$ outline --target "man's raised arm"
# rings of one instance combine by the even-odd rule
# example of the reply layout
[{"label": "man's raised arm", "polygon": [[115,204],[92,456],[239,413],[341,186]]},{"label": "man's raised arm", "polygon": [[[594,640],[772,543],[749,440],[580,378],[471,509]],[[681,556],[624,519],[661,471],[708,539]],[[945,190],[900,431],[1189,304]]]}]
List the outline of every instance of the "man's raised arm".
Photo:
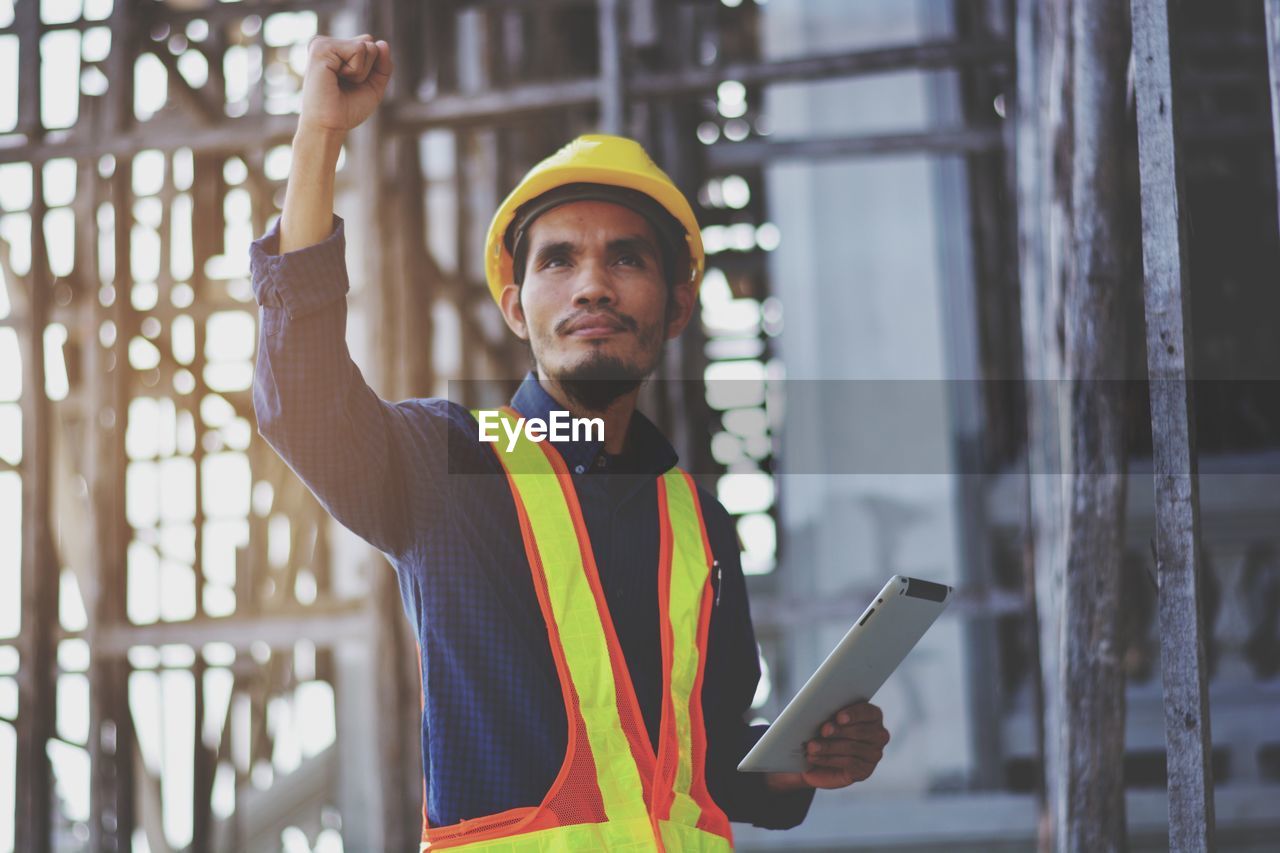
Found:
[{"label": "man's raised arm", "polygon": [[408,472],[437,468],[426,455],[444,457],[445,429],[440,419],[421,417],[416,403],[391,404],[381,400],[364,381],[345,343],[347,277],[343,221],[333,213],[335,173],[339,151],[348,131],[365,120],[380,102],[392,70],[388,43],[363,35],[347,40],[316,37],[309,46],[309,60],[303,86],[303,106],[293,144],[291,165],[282,217],[250,248],[253,285],[261,315],[253,394],[258,430],[339,521],[386,553],[400,553],[411,544],[412,512],[425,508],[411,505]]}]

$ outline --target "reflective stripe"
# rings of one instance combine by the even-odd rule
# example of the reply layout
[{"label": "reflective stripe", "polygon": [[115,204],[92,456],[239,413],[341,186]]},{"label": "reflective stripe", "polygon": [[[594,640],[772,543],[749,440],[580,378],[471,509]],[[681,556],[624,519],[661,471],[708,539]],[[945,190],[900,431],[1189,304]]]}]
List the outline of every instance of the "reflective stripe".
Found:
[{"label": "reflective stripe", "polygon": [[733,850],[732,840],[694,826],[670,821],[661,821],[660,828],[666,849],[672,853],[726,853]]},{"label": "reflective stripe", "polygon": [[696,825],[702,810],[691,796],[693,747],[690,701],[698,671],[700,658],[697,635],[702,601],[710,570],[704,548],[692,486],[681,471],[673,469],[663,475],[659,487],[664,488],[671,547],[667,617],[670,634],[668,693],[677,744],[677,760],[672,786],[672,795],[669,819],[678,823]]},{"label": "reflective stripe", "polygon": [[[486,853],[565,853],[580,851],[622,853],[639,853],[653,850],[652,829],[647,819],[602,823],[576,824],[545,829],[513,836],[465,844],[465,850]],[[662,820],[660,827],[665,845],[671,853],[726,853],[733,849],[728,839],[694,827]],[[428,853],[432,848],[432,844],[424,843],[419,847],[420,853]]]},{"label": "reflective stripe", "polygon": [[[658,479],[660,632],[662,642],[664,699],[657,761],[644,730],[644,722],[598,576],[586,526],[571,475],[553,446],[521,439],[511,451],[496,443],[494,449],[508,477],[542,615],[545,619],[570,724],[569,741],[561,770],[541,806],[513,810],[427,831],[421,850],[466,849],[501,853],[550,853],[605,850],[632,853],[725,853],[732,850],[732,834],[726,817],[707,792],[702,765],[706,748],[700,698],[711,601],[707,583],[711,553],[693,480],[676,469]],[[519,415],[506,408],[498,414],[507,422]]]},{"label": "reflective stripe", "polygon": [[[610,822],[648,817],[640,775],[618,715],[617,693],[604,626],[588,581],[576,529],[563,489],[573,489],[572,482],[563,483],[539,443],[520,439],[509,453],[504,447],[498,455],[523,502],[536,543],[550,601],[586,730],[606,816]],[[649,849],[654,848],[652,827],[646,833]],[[510,421],[510,415],[502,410],[501,417]]]}]

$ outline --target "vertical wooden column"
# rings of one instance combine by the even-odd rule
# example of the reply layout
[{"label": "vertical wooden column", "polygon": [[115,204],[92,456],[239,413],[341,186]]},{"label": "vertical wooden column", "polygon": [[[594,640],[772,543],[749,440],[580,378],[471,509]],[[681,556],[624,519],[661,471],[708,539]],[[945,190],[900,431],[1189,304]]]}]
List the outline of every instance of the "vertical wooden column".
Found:
[{"label": "vertical wooden column", "polygon": [[[95,638],[127,623],[127,551],[131,533],[125,511],[127,463],[125,433],[129,394],[128,329],[133,321],[129,295],[132,282],[132,158],[126,154],[118,160],[108,184],[108,198],[114,212],[113,255],[113,301],[104,307],[98,299],[91,308],[93,327],[109,321],[116,330],[110,347],[100,347],[94,339],[88,364],[96,422],[92,432],[92,462],[88,474],[93,510],[93,549],[97,587],[90,606],[89,634],[92,646],[98,648]],[[129,664],[126,658],[94,653],[90,670],[90,726],[89,749],[91,758],[90,835],[93,849],[106,851],[129,849],[133,827],[134,734],[128,699]]]},{"label": "vertical wooden column", "polygon": [[[126,558],[130,532],[125,510],[127,458],[124,439],[128,406],[129,380],[128,347],[132,317],[132,154],[119,154],[102,200],[113,207],[112,299],[107,305],[94,293],[87,364],[94,421],[90,432],[91,460],[87,474],[93,511],[92,551],[97,590],[87,597],[90,645],[95,648],[90,665],[90,848],[102,851],[126,850],[132,845],[136,746],[128,699],[129,661],[99,653],[95,638],[126,622],[127,578]],[[133,126],[133,70],[136,20],[134,3],[114,3],[110,18],[111,50],[105,64],[110,87],[102,107],[101,132],[107,136],[123,135]],[[98,345],[97,329],[108,320],[115,328],[115,337],[109,348]]]},{"label": "vertical wooden column", "polygon": [[1039,850],[1051,849],[1062,819],[1058,809],[1063,745],[1059,696],[1062,623],[1061,608],[1064,573],[1066,484],[1062,445],[1058,390],[1065,372],[1064,355],[1057,331],[1062,328],[1064,264],[1060,247],[1065,244],[1069,216],[1063,191],[1055,191],[1053,159],[1060,137],[1069,132],[1069,106],[1063,102],[1070,80],[1070,4],[1033,0],[1020,0],[1017,10],[1017,58],[1016,169],[1018,200],[1020,285],[1024,368],[1027,401],[1028,543],[1038,635],[1041,709],[1038,731],[1045,807],[1039,818]]},{"label": "vertical wooden column", "polygon": [[[16,849],[40,853],[51,849],[53,802],[53,777],[45,745],[54,735],[58,569],[49,527],[52,482],[51,463],[50,405],[45,393],[43,334],[49,318],[51,283],[43,232],[44,207],[40,165],[33,166],[33,198],[30,211],[31,231],[31,264],[27,280],[28,314],[19,330],[22,347],[22,503],[20,668],[16,676],[18,690],[15,838]],[[40,120],[41,81],[39,47],[43,29],[36,3],[19,3],[13,17],[23,66],[18,94],[16,130],[37,141],[44,133]]]},{"label": "vertical wooden column", "polygon": [[46,747],[55,736],[59,568],[51,533],[52,446],[51,407],[45,391],[44,331],[49,320],[52,285],[43,227],[45,210],[41,169],[33,169],[33,198],[31,206],[31,254],[26,317],[21,329],[23,385],[22,392],[22,499],[20,667],[16,678],[18,687],[15,849],[40,853],[52,850],[53,778]]},{"label": "vertical wooden column", "polygon": [[[1269,74],[1271,109],[1277,184],[1280,185],[1280,0],[1265,0],[1265,27]],[[1278,190],[1278,207],[1280,207],[1280,190]]]},{"label": "vertical wooden column", "polygon": [[1070,418],[1066,452],[1071,459],[1063,604],[1064,628],[1059,702],[1062,706],[1064,784],[1060,790],[1064,819],[1058,838],[1059,851],[1119,851],[1127,848],[1123,765],[1125,724],[1125,676],[1121,665],[1120,596],[1123,564],[1126,487],[1124,426],[1125,330],[1122,296],[1126,280],[1126,182],[1124,176],[1126,117],[1127,15],[1123,5],[1110,0],[1073,0],[1071,18],[1070,241],[1062,250],[1071,259],[1064,296],[1064,332]]},{"label": "vertical wooden column", "polygon": [[1155,474],[1156,539],[1162,672],[1165,707],[1171,849],[1179,851],[1213,850],[1214,810],[1203,613],[1200,600],[1199,507],[1191,369],[1189,289],[1186,277],[1183,200],[1178,168],[1170,55],[1169,8],[1166,0],[1132,0],[1134,65],[1137,106],[1143,236],[1144,290]]},{"label": "vertical wooden column", "polygon": [[1024,0],[1018,7],[1019,106],[1017,140],[1024,360],[1028,406],[1029,520],[1042,676],[1045,807],[1041,824],[1041,849],[1105,851],[1123,849],[1125,834],[1123,777],[1124,689],[1117,634],[1125,494],[1123,424],[1124,331],[1120,300],[1124,278],[1124,84],[1128,45],[1124,7],[1098,0]]},{"label": "vertical wooden column", "polygon": [[618,0],[598,0],[599,29],[600,109],[599,127],[602,133],[619,134],[624,132],[626,114],[625,83],[623,75],[622,50],[623,45]]},{"label": "vertical wooden column", "polygon": [[1034,738],[1038,763],[1035,781],[1038,817],[1038,849],[1046,851],[1050,838],[1050,799],[1046,769],[1051,764],[1046,729],[1045,683],[1042,622],[1037,610],[1039,577],[1048,574],[1048,567],[1042,564],[1047,555],[1037,516],[1056,496],[1051,477],[1031,476],[1033,472],[1043,474],[1048,462],[1044,457],[1051,443],[1044,439],[1053,422],[1050,413],[1044,349],[1033,346],[1048,319],[1043,298],[1047,281],[1044,244],[1045,231],[1043,194],[1048,156],[1044,142],[1045,122],[1040,114],[1046,101],[1048,72],[1042,64],[1045,54],[1046,13],[1039,0],[1016,0],[1015,19],[1016,95],[1013,126],[1014,182],[1017,196],[1019,284],[1027,415],[1026,487],[1024,509],[1024,593],[1028,628],[1027,641],[1034,660],[1032,686]]}]

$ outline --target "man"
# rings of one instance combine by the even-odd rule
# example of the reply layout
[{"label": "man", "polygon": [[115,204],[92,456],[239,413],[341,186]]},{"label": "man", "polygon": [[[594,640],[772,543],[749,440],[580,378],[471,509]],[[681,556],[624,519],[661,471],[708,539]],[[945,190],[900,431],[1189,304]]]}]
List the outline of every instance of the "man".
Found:
[{"label": "man", "polygon": [[[364,34],[348,41],[319,37],[312,42],[283,215],[252,249],[253,288],[263,311],[253,398],[261,432],[336,518],[385,553],[396,569],[407,614],[419,633],[423,678],[424,848],[731,850],[730,819],[785,829],[804,819],[815,788],[841,788],[870,776],[888,739],[878,708],[864,703],[840,711],[808,746],[811,767],[806,773],[739,774],[735,766],[764,730],[744,722],[760,676],[733,524],[721,505],[678,470],[672,446],[635,407],[640,383],[656,366],[664,341],[679,334],[693,317],[703,258],[697,223],[686,200],[634,142],[617,137],[581,137],[532,170],[493,217],[484,258],[489,286],[510,329],[529,345],[535,365],[504,412],[472,413],[445,399],[382,402],[363,381],[345,346],[344,222],[333,213],[333,171],[343,137],[377,107],[393,69],[387,43]],[[570,441],[538,442],[528,425],[559,411],[603,422],[603,438],[583,434]]]}]

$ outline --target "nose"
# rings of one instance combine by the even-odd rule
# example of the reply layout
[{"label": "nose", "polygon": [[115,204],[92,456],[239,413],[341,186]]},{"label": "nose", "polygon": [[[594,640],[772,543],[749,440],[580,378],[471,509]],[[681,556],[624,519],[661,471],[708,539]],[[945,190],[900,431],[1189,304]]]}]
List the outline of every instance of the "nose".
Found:
[{"label": "nose", "polygon": [[589,262],[581,265],[575,286],[573,301],[576,306],[604,305],[616,302],[616,295],[606,270],[602,264]]}]

